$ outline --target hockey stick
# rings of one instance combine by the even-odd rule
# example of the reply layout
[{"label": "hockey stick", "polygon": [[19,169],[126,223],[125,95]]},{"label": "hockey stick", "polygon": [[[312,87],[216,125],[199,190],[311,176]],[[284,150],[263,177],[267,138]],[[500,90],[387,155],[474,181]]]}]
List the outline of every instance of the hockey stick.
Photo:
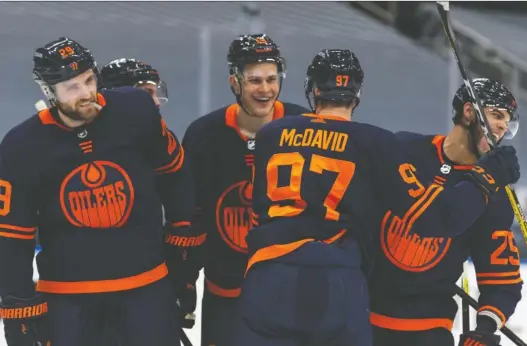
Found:
[{"label": "hockey stick", "polygon": [[[468,333],[470,330],[470,311],[468,302],[466,300],[462,300],[462,327],[463,333]],[[468,295],[470,295],[469,291],[468,274],[468,261],[465,261],[463,265],[463,269],[462,282],[463,291]]]},{"label": "hockey stick", "polygon": [[183,346],[193,346],[191,342],[183,329],[181,327],[180,332],[180,339]]},{"label": "hockey stick", "polygon": [[[504,325],[500,330],[503,334],[517,346],[527,346],[527,344],[517,336],[514,332]],[[461,297],[463,301],[467,301],[470,306],[476,310],[480,307],[477,301],[469,295],[459,286],[455,285],[456,290],[456,294]]]},{"label": "hockey stick", "polygon": [[[466,71],[461,62],[459,57],[454,39],[454,35],[450,28],[448,19],[449,7],[449,2],[438,1],[437,6],[443,27],[445,33],[447,37],[465,85],[467,87],[469,94],[474,101],[472,103],[479,123],[483,131],[485,137],[491,149],[497,146],[495,139],[491,134],[489,129],[490,127],[486,118],[483,114],[480,100],[472,85],[471,79],[468,78]],[[527,222],[520,203],[515,192],[510,185],[505,187],[505,190],[507,194],[517,221],[518,222],[524,238],[525,243],[527,244]]]}]

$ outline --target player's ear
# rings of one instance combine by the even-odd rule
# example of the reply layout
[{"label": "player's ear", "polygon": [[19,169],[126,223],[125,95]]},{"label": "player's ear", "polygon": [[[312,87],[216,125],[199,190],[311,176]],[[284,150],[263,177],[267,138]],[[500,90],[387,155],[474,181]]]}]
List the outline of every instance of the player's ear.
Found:
[{"label": "player's ear", "polygon": [[231,74],[230,76],[229,74],[229,83],[232,89],[236,95],[239,95],[240,93],[240,86],[237,80],[235,75]]},{"label": "player's ear", "polygon": [[468,126],[469,125],[473,122],[475,121],[475,112],[472,103],[468,102],[464,104],[463,109],[463,118],[462,120],[464,124]]}]

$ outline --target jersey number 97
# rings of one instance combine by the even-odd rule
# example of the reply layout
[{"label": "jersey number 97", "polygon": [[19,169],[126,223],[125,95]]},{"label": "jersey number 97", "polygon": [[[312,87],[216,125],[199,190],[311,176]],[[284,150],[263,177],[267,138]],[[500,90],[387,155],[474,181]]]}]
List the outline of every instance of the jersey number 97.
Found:
[{"label": "jersey number 97", "polygon": [[[305,158],[298,152],[291,153],[281,153],[273,155],[270,159],[267,165],[267,195],[272,202],[281,202],[289,200],[293,201],[293,205],[285,205],[275,204],[271,205],[268,211],[269,218],[284,216],[290,217],[300,215],[306,208],[307,204],[301,197],[302,178],[305,167]],[[308,170],[321,175],[326,171],[338,173],[333,184],[323,203],[326,210],[325,217],[327,220],[338,221],[341,214],[336,210],[355,174],[355,163],[348,161],[312,154]],[[278,187],[278,177],[279,167],[291,167],[291,173],[289,185]]]}]

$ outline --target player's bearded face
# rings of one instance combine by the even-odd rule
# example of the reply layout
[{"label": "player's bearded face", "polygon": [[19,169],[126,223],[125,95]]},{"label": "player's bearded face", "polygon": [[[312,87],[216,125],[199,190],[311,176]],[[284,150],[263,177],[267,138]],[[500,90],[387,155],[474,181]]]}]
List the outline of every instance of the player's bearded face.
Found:
[{"label": "player's bearded face", "polygon": [[244,66],[242,88],[242,102],[252,116],[259,117],[264,117],[270,114],[273,110],[274,105],[280,90],[280,83],[277,65],[273,63],[257,63]]},{"label": "player's bearded face", "polygon": [[97,102],[97,78],[92,70],[88,70],[80,75],[69,80],[56,84],[55,87],[57,99],[57,107],[64,115],[72,120],[79,121],[84,121],[88,122],[97,116],[98,112],[97,108],[92,104]]},{"label": "player's bearded face", "polygon": [[[504,109],[500,109],[489,107],[484,107],[483,112],[487,119],[490,131],[496,142],[499,142],[504,136],[508,128],[508,125],[511,118],[509,112]],[[482,155],[490,150],[490,147],[479,124],[475,118],[475,113],[474,118],[470,117],[471,121],[470,131],[473,138],[479,155]]]}]

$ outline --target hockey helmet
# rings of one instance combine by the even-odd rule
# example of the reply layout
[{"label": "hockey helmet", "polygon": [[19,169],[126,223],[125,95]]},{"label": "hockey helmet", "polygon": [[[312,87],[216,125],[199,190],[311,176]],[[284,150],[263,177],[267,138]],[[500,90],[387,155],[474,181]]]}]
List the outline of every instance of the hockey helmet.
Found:
[{"label": "hockey helmet", "polygon": [[138,87],[142,85],[149,84],[155,85],[157,88],[157,96],[161,104],[168,102],[168,90],[165,82],[161,80],[158,70],[147,64],[139,60],[130,58],[120,58],[112,61],[102,67],[101,71],[102,87],[110,89],[125,86],[131,86]]},{"label": "hockey helmet", "polygon": [[307,70],[307,77],[304,84],[305,94],[311,108],[314,111],[313,105],[319,100],[338,101],[355,101],[357,107],[360,101],[360,96],[364,75],[363,71],[357,58],[351,50],[333,49],[323,49],[314,58]]},{"label": "hockey helmet", "polygon": [[44,93],[53,105],[56,101],[56,96],[53,86],[59,83],[73,78],[85,72],[91,68],[98,78],[98,71],[96,62],[90,51],[72,39],[62,37],[49,43],[43,47],[37,48],[34,54],[33,61],[34,61],[33,78],[41,88]]},{"label": "hockey helmet", "polygon": [[241,72],[246,64],[265,62],[277,63],[279,76],[285,79],[286,69],[285,59],[281,57],[279,46],[267,35],[263,33],[262,34],[248,35],[241,35],[231,42],[228,52],[227,59],[230,74],[236,74]]}]

